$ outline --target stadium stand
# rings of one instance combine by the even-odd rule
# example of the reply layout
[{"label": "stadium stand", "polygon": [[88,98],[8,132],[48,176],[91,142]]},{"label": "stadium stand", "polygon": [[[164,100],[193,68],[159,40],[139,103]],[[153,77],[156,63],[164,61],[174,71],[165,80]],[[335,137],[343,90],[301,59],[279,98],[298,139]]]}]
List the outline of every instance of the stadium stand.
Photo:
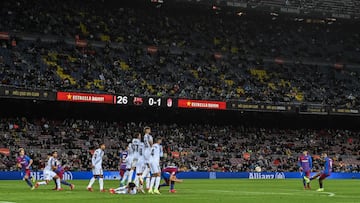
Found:
[{"label": "stadium stand", "polygon": [[41,169],[47,153],[52,150],[58,150],[65,165],[71,170],[89,170],[91,153],[89,149],[93,149],[104,139],[107,146],[105,168],[109,170],[118,170],[119,149],[125,149],[127,143],[131,141],[132,134],[147,125],[153,126],[154,135],[164,137],[164,164],[173,162],[180,166],[185,165],[189,170],[198,171],[252,171],[256,166],[260,166],[269,171],[297,171],[297,158],[304,149],[308,149],[316,160],[322,151],[327,151],[334,160],[334,170],[341,172],[359,172],[360,161],[359,132],[346,130],[276,129],[272,129],[238,126],[215,126],[203,124],[188,124],[184,125],[172,124],[124,122],[116,122],[89,120],[77,120],[73,119],[61,120],[29,120],[25,118],[18,118],[14,119],[2,119],[0,125],[0,133],[1,147],[11,148],[11,156],[2,156],[0,169],[13,170],[15,166],[13,158],[16,154],[15,149],[26,145],[28,152],[35,160],[34,169]]},{"label": "stadium stand", "polygon": [[[279,103],[284,102],[317,104],[351,108],[359,107],[360,71],[355,68],[360,66],[360,34],[353,29],[359,22],[348,22],[319,19],[306,19],[274,17],[267,15],[253,15],[238,16],[210,11],[188,12],[146,8],[108,7],[94,0],[84,4],[76,0],[69,7],[58,0],[36,1],[16,0],[0,2],[0,32],[8,32],[11,39],[0,39],[0,85],[38,89],[67,90],[165,96],[199,99],[234,100],[253,102]],[[166,136],[166,161],[184,165],[192,171],[252,171],[257,164],[269,171],[296,171],[296,157],[302,150],[311,146],[311,154],[316,155],[325,150],[330,152],[336,163],[335,171],[359,172],[359,132],[346,130],[319,130],[305,129],[251,128],[243,126],[213,126],[201,124],[165,125],[158,123],[147,123],[156,130],[156,134]],[[24,146],[35,160],[34,169],[42,169],[44,156],[51,148],[61,151],[61,157],[70,170],[88,170],[91,150],[102,140],[107,140],[106,169],[116,170],[118,166],[118,149],[124,149],[133,132],[144,127],[143,123],[97,121],[93,120],[51,119],[37,120],[1,118],[0,127],[0,147],[11,148],[11,156],[0,155],[0,170],[14,170],[14,150]],[[353,6],[352,1],[329,1],[287,1],[290,6],[306,8],[316,6],[346,9]],[[74,46],[76,37],[89,43],[84,47]],[[144,11],[153,17],[148,18]]]}]

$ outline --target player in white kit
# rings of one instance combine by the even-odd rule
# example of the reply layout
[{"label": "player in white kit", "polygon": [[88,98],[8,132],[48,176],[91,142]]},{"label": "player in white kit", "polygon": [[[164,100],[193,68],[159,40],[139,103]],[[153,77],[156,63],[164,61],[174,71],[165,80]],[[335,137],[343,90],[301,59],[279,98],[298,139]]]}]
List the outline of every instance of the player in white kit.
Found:
[{"label": "player in white kit", "polygon": [[44,179],[45,181],[38,182],[35,184],[35,188],[39,187],[39,185],[45,185],[49,183],[52,179],[55,179],[56,185],[56,187],[58,191],[62,190],[61,185],[61,180],[59,176],[53,171],[56,170],[56,165],[57,151],[54,151],[50,154],[48,154],[48,160],[43,172]]},{"label": "player in white kit", "polygon": [[151,134],[151,128],[147,126],[145,127],[144,128],[144,136],[143,141],[144,139],[144,170],[142,175],[142,179],[146,178],[146,189],[149,189],[150,187],[150,168],[149,161],[151,154],[151,148],[153,144],[153,138]]},{"label": "player in white kit", "polygon": [[134,183],[129,183],[128,185],[119,187],[115,189],[111,188],[109,190],[110,193],[113,194],[131,194],[133,195],[137,193],[136,186]]},{"label": "player in white kit", "polygon": [[160,184],[161,176],[160,159],[163,155],[162,144],[161,146],[162,139],[160,138],[158,138],[156,142],[156,143],[153,144],[151,150],[151,154],[149,162],[150,166],[151,174],[150,188],[148,192],[150,194],[160,194],[159,190],[158,189]]},{"label": "player in white kit", "polygon": [[87,187],[87,190],[92,192],[93,190],[92,186],[96,179],[99,178],[100,193],[101,192],[105,192],[104,187],[103,189],[104,184],[102,164],[104,153],[105,148],[105,144],[103,143],[101,143],[98,149],[96,149],[92,157],[92,169],[93,177],[91,178],[89,183]]},{"label": "player in white kit", "polygon": [[137,164],[139,160],[140,155],[139,154],[139,147],[141,143],[141,134],[139,133],[135,133],[131,143],[129,143],[128,148],[128,152],[127,163],[130,163],[131,167],[127,178],[128,179],[127,184],[128,184],[131,182],[133,182],[133,174],[135,170]]},{"label": "player in white kit", "polygon": [[[140,141],[137,145],[134,144],[132,145],[135,156],[133,156],[137,158],[136,167],[135,165],[136,171],[136,176],[134,182],[137,188],[138,189],[143,193],[145,193],[143,189],[143,183],[142,174],[144,170],[145,167],[143,166],[145,165],[144,158],[144,152],[145,146],[144,148],[144,143]],[[141,135],[139,132],[138,137],[138,139],[141,140]]]}]

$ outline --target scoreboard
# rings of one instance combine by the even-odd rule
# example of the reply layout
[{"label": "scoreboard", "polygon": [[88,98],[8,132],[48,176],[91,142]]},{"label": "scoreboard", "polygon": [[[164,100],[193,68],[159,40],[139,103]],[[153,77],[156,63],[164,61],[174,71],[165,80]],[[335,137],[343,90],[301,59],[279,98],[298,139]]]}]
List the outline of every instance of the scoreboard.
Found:
[{"label": "scoreboard", "polygon": [[157,107],[165,107],[170,108],[174,107],[175,102],[173,101],[175,100],[174,98],[154,97],[142,97],[138,96],[118,95],[114,95],[113,98],[113,104],[119,105],[123,105],[125,106],[129,105],[138,106]]}]

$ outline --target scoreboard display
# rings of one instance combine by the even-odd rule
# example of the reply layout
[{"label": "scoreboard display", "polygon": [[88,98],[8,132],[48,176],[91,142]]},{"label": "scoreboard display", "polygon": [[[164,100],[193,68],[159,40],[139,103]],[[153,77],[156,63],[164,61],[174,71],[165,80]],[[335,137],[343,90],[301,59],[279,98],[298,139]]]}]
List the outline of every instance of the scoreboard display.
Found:
[{"label": "scoreboard display", "polygon": [[127,106],[125,105],[138,106],[157,107],[163,107],[170,108],[174,107],[175,102],[173,101],[176,99],[172,98],[154,97],[144,97],[136,96],[118,95],[114,95],[113,98],[113,104]]}]

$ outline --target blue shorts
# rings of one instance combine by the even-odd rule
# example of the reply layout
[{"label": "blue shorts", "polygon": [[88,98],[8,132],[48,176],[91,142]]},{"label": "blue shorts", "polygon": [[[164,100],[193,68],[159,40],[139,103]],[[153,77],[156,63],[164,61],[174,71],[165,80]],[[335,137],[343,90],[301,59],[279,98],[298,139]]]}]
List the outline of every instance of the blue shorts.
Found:
[{"label": "blue shorts", "polygon": [[171,176],[172,175],[168,172],[162,172],[161,175],[162,178],[166,180],[167,178],[169,180]]}]

